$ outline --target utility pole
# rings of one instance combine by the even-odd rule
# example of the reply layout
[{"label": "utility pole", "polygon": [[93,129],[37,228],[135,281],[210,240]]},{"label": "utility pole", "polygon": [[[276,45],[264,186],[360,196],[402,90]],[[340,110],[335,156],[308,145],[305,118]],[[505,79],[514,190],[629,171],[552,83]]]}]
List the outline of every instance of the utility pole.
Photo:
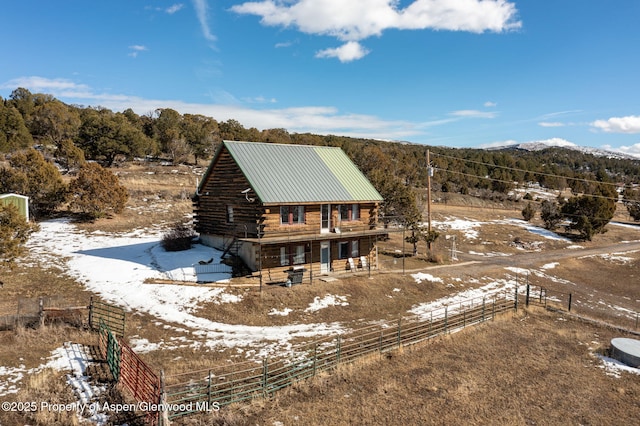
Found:
[{"label": "utility pole", "polygon": [[428,248],[429,252],[431,249],[431,242],[430,240],[432,228],[431,223],[431,178],[433,175],[433,170],[430,164],[430,150],[427,150],[426,154],[427,172],[427,205],[428,233],[429,237]]}]

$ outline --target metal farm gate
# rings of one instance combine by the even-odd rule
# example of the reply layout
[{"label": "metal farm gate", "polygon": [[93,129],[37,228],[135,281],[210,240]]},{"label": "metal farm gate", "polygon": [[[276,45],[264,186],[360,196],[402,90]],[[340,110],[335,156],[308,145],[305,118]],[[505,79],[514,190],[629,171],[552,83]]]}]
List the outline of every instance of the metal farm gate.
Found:
[{"label": "metal farm gate", "polygon": [[89,308],[89,325],[92,330],[99,331],[102,323],[114,334],[119,337],[123,337],[125,330],[125,310],[119,307],[95,300],[91,297]]},{"label": "metal farm gate", "polygon": [[145,403],[144,407],[149,407],[145,412],[146,424],[156,425],[159,418],[159,413],[156,408],[160,402],[160,381],[158,375],[145,363],[139,357],[120,337],[116,336],[106,323],[100,318],[99,327],[99,342],[100,352],[106,361],[114,380],[131,394],[136,401]]}]

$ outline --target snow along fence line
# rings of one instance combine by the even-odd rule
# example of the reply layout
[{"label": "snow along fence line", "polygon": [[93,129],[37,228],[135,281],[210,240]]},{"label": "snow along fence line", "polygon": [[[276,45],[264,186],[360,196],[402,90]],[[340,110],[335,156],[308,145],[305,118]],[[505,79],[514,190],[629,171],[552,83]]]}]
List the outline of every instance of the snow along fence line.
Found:
[{"label": "snow along fence line", "polygon": [[320,339],[299,348],[292,359],[263,359],[261,363],[250,361],[226,365],[205,370],[193,371],[166,377],[162,384],[163,406],[169,407],[168,418],[173,419],[202,412],[206,408],[210,410],[230,404],[268,396],[301,380],[315,376],[319,372],[333,369],[342,364],[350,363],[367,356],[385,353],[432,339],[474,325],[493,320],[498,314],[516,310],[517,305],[512,294],[501,293],[472,304],[460,304],[466,306],[460,310],[442,308],[427,320],[412,322],[406,321],[386,322],[353,331],[347,335],[341,335]]}]

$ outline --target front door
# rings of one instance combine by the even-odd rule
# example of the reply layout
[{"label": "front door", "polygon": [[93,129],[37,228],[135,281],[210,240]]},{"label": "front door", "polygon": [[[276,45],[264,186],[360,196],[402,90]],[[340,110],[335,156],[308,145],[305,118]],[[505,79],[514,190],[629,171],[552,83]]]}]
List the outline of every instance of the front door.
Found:
[{"label": "front door", "polygon": [[322,242],[320,246],[320,271],[323,275],[329,273],[330,269],[330,242]]},{"label": "front door", "polygon": [[331,211],[330,204],[322,204],[321,207],[321,233],[326,233],[330,232],[331,224]]}]

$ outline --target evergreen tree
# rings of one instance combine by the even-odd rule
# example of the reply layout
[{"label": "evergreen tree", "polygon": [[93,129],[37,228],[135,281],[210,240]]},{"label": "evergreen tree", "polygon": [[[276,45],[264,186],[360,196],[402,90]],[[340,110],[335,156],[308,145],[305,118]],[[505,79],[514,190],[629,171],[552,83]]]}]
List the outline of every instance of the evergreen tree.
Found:
[{"label": "evergreen tree", "polygon": [[5,265],[11,264],[17,258],[23,254],[25,250],[25,245],[32,233],[38,230],[38,225],[27,221],[25,217],[21,214],[16,206],[10,204],[8,205],[0,205],[0,262]]},{"label": "evergreen tree", "polygon": [[13,154],[10,159],[11,168],[3,170],[0,174],[0,187],[3,192],[13,192],[28,196],[30,200],[31,213],[34,217],[47,216],[56,210],[65,201],[66,186],[58,169],[44,158],[42,154],[33,148]]},{"label": "evergreen tree", "polygon": [[570,222],[569,228],[578,231],[581,238],[590,241],[595,234],[606,232],[605,226],[610,222],[615,212],[615,203],[612,199],[602,196],[597,196],[588,195],[584,196],[572,197],[562,206],[561,212]]},{"label": "evergreen tree", "polygon": [[122,212],[128,199],[128,192],[120,183],[117,177],[109,170],[102,167],[96,163],[85,163],[80,169],[78,176],[69,184],[69,208],[84,215],[88,219],[93,220],[104,216],[112,212],[117,214]]},{"label": "evergreen tree", "polygon": [[559,204],[555,201],[548,200],[544,200],[541,205],[541,210],[540,215],[545,225],[545,229],[551,230],[555,229],[558,225],[563,219],[563,215],[560,213]]},{"label": "evergreen tree", "polygon": [[525,221],[530,221],[534,218],[536,211],[536,209],[531,202],[528,202],[524,209],[522,210],[522,214]]}]

